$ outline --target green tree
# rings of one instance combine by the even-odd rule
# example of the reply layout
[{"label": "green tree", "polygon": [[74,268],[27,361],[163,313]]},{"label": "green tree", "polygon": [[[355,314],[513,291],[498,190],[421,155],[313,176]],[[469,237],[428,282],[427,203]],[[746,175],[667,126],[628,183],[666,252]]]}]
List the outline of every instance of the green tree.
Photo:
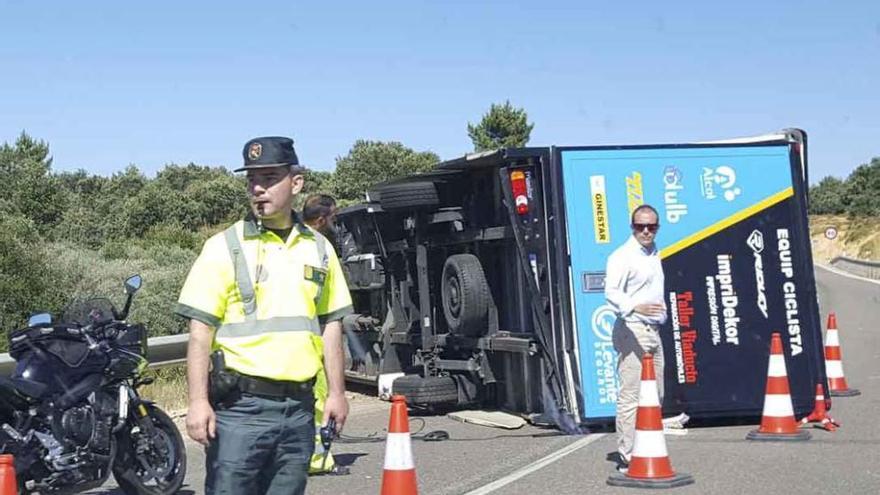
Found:
[{"label": "green tree", "polygon": [[137,195],[126,200],[123,207],[121,219],[123,223],[123,234],[127,237],[141,238],[153,227],[165,222],[176,222],[186,226],[193,225],[198,215],[196,202],[181,191],[177,191],[158,181],[154,180],[149,182]]},{"label": "green tree", "polygon": [[95,249],[100,248],[107,239],[107,218],[101,215],[89,202],[81,201],[78,196],[70,202],[69,207],[64,211],[61,222],[55,230],[53,236],[54,240],[63,240],[77,245]]},{"label": "green tree", "polygon": [[[30,313],[42,310],[54,312],[59,309],[61,298],[58,287],[51,282],[50,266],[46,262],[47,257],[41,236],[33,222],[22,215],[8,212],[0,212],[0,281],[0,329],[5,332],[21,327]],[[5,337],[0,340],[0,352],[5,352],[7,341]]]},{"label": "green tree", "polygon": [[468,134],[474,145],[475,151],[484,151],[507,147],[522,147],[528,143],[534,124],[528,123],[528,117],[524,109],[514,107],[507,101],[503,104],[492,104],[489,110],[482,118],[479,124],[475,125],[468,123]]},{"label": "green tree", "polygon": [[438,156],[432,152],[416,152],[398,142],[386,142],[358,140],[345,157],[337,158],[332,190],[335,197],[342,204],[363,201],[365,192],[375,184],[410,174],[431,170],[439,160]]},{"label": "green tree", "polygon": [[293,208],[300,212],[307,196],[316,193],[320,193],[334,195],[334,173],[330,171],[307,170],[304,175],[304,185],[301,192],[294,200]]},{"label": "green tree", "polygon": [[[102,185],[101,193],[92,205],[93,211],[88,214],[83,213],[76,217],[89,223],[77,227],[76,229],[97,231],[96,236],[107,241],[116,240],[128,236],[126,221],[126,205],[137,197],[150,181],[145,177],[135,165],[129,165],[124,171],[115,173]],[[91,223],[91,219],[97,219],[97,223]]]},{"label": "green tree", "polygon": [[242,216],[247,204],[245,181],[240,177],[236,177],[223,168],[202,167],[191,164],[184,167],[169,165],[159,172],[155,179],[147,181],[133,194],[122,194],[123,202],[115,205],[119,210],[119,221],[122,226],[121,235],[141,238],[155,227],[162,226],[195,230],[219,224],[229,223]]},{"label": "green tree", "polygon": [[104,242],[105,230],[105,219],[98,210],[97,206],[106,200],[102,194],[110,180],[106,177],[91,174],[81,169],[73,172],[62,172],[55,175],[58,184],[66,199],[63,203],[67,206],[62,213],[61,220],[58,225],[52,232],[52,238],[92,248],[98,248]]},{"label": "green tree", "polygon": [[309,170],[304,174],[305,181],[303,189],[303,194],[324,193],[330,194],[333,190],[334,173],[330,171]]},{"label": "green tree", "polygon": [[194,184],[208,182],[219,177],[231,177],[232,175],[228,170],[223,167],[218,167],[200,166],[190,162],[188,165],[182,166],[174,164],[169,164],[157,173],[155,181],[166,185],[173,189],[182,191]]},{"label": "green tree", "polygon": [[185,189],[185,193],[193,198],[197,206],[197,214],[195,218],[195,222],[190,224],[191,229],[231,223],[244,216],[247,210],[248,200],[245,180],[241,177],[227,173],[218,175],[209,180],[194,183]]},{"label": "green tree", "polygon": [[59,186],[59,182],[51,173],[52,159],[49,154],[49,147],[47,143],[35,140],[23,132],[13,145],[4,142],[0,149],[0,196],[10,204],[14,210],[33,221],[35,227],[42,233],[47,233],[60,222],[62,213],[66,207],[65,202],[66,197]]},{"label": "green tree", "polygon": [[153,182],[160,191],[178,191],[186,200],[170,201],[165,209],[166,219],[177,223],[185,227],[195,229],[207,226],[230,222],[242,216],[247,204],[246,183],[242,176],[236,176],[223,167],[215,167],[201,166],[191,163],[185,166],[168,165],[159,172]]},{"label": "green tree", "polygon": [[136,196],[140,191],[148,182],[147,178],[140,171],[136,165],[131,164],[121,172],[114,173],[109,180],[106,182],[102,191],[102,196],[112,196],[119,200],[124,201],[126,198]]},{"label": "green tree", "polygon": [[862,164],[851,173],[846,182],[844,197],[844,202],[847,208],[847,213],[854,216],[880,215],[880,203],[876,199],[876,191],[880,191],[880,157],[874,157],[869,164]]},{"label": "green tree", "polygon": [[809,205],[811,214],[843,214],[846,210],[845,196],[846,188],[845,182],[835,177],[827,176],[820,181],[819,184],[810,188],[810,201]]},{"label": "green tree", "polygon": [[72,172],[66,171],[55,174],[61,188],[68,193],[77,195],[85,199],[89,199],[93,198],[101,193],[102,189],[108,181],[108,178],[97,175],[91,175],[85,170],[79,169]]}]

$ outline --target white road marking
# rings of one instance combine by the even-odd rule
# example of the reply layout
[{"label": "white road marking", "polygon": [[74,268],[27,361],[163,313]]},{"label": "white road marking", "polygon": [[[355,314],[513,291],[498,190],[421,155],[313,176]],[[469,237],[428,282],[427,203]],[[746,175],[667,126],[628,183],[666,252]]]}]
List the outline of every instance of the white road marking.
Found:
[{"label": "white road marking", "polygon": [[607,435],[605,432],[598,434],[592,434],[585,437],[518,470],[506,476],[484,486],[466,493],[465,495],[483,495],[491,493],[540,469],[600,439]]},{"label": "white road marking", "polygon": [[863,277],[845,272],[830,266],[814,262],[814,266],[818,267],[836,274],[844,277],[859,280],[865,282],[871,283],[876,285],[880,285],[880,281],[873,279]]}]

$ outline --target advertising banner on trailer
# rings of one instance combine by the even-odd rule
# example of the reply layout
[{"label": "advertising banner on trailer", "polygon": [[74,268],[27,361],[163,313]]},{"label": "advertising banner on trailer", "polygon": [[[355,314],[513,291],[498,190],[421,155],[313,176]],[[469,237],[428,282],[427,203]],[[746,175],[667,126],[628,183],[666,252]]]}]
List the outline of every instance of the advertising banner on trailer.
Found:
[{"label": "advertising banner on trailer", "polygon": [[614,418],[617,393],[616,357],[611,334],[617,316],[604,298],[604,277],[608,256],[631,236],[630,213],[641,204],[650,204],[658,210],[660,226],[656,239],[665,275],[664,301],[668,318],[660,330],[664,347],[666,392],[663,408],[668,412],[685,412],[695,418],[758,416],[762,410],[771,332],[781,332],[796,414],[806,414],[812,409],[816,383],[825,383],[824,359],[807,222],[804,177],[800,144],[780,140],[760,143],[613,147],[555,148],[555,159],[562,172],[574,324],[582,394],[581,415],[586,422]]}]

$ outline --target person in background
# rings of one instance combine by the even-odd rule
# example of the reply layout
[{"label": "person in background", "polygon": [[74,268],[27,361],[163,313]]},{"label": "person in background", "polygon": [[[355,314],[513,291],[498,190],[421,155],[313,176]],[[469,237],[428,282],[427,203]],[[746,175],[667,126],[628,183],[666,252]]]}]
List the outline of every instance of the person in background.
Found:
[{"label": "person in background", "polygon": [[302,217],[304,222],[311,227],[319,232],[334,243],[336,236],[336,214],[338,210],[336,200],[331,196],[324,194],[310,194],[303,203]]},{"label": "person in background", "polygon": [[667,313],[664,301],[664,275],[655,240],[660,225],[657,210],[645,203],[634,210],[631,217],[632,234],[625,243],[613,252],[607,261],[605,293],[607,302],[613,307],[617,315],[612,334],[612,341],[617,354],[617,365],[619,385],[616,416],[616,429],[618,433],[618,471],[627,472],[632,452],[635,432],[635,417],[638,404],[642,366],[641,359],[645,353],[653,354],[660,400],[662,405],[663,393],[664,361],[662,344],[659,332],[660,326],[666,321]]},{"label": "person in background", "polygon": [[[336,247],[336,227],[335,225],[337,208],[336,200],[332,196],[324,194],[311,194],[304,200],[302,214],[303,222],[323,235]],[[331,452],[323,446],[320,436],[320,428],[323,423],[323,406],[327,396],[327,383],[319,377],[315,384],[315,420],[316,424],[315,443],[315,451],[310,462],[309,475],[322,474],[347,474],[347,469],[337,465]]]}]

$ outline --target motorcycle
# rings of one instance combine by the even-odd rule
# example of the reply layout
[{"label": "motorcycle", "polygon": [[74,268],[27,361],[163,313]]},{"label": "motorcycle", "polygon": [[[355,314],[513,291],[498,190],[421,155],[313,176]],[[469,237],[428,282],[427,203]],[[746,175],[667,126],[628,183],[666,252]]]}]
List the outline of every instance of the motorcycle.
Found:
[{"label": "motorcycle", "polygon": [[143,325],[126,323],[134,294],[141,286],[142,278],[136,274],[125,281],[126,302],[122,311],[118,312],[110,300],[102,298],[70,303],[57,323],[49,313],[34,314],[29,318],[27,327],[9,333],[10,355],[17,362],[12,377],[0,377],[0,453],[13,454],[20,493],[74,493],[96,488],[104,484],[111,473],[125,494],[162,495],[178,492],[186,475],[186,451],[182,436],[170,417],[156,405],[140,397],[137,389],[153,380],[142,375],[147,368],[147,331]]}]

